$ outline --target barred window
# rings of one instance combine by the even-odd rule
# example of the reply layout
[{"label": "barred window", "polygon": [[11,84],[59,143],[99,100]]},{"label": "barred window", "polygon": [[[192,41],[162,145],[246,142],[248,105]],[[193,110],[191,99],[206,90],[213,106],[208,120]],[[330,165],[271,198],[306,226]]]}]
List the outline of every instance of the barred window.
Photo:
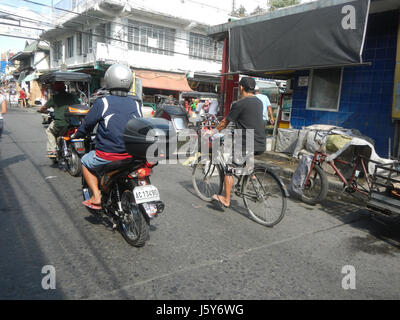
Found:
[{"label": "barred window", "polygon": [[67,38],[67,58],[73,57],[74,53],[74,37],[72,36]]},{"label": "barred window", "polygon": [[98,25],[95,29],[96,38],[97,42],[104,43],[108,43],[110,42],[111,32],[111,23],[105,23]]},{"label": "barred window", "polygon": [[190,33],[188,46],[189,46],[189,59],[206,60],[222,61],[223,43],[221,42],[215,41],[208,37],[203,35],[194,33]]},{"label": "barred window", "polygon": [[175,46],[175,36],[176,30],[171,28],[144,23],[128,19],[128,49],[130,50],[139,51],[172,56],[174,54]]},{"label": "barred window", "polygon": [[62,57],[62,41],[56,41],[53,46],[53,61],[57,61],[61,59]]},{"label": "barred window", "polygon": [[94,52],[93,51],[93,35],[92,37],[93,30],[91,29],[85,32],[83,36],[83,53],[85,54]]},{"label": "barred window", "polygon": [[76,45],[77,55],[82,55],[82,34],[80,31],[78,34],[77,32],[76,39]]}]

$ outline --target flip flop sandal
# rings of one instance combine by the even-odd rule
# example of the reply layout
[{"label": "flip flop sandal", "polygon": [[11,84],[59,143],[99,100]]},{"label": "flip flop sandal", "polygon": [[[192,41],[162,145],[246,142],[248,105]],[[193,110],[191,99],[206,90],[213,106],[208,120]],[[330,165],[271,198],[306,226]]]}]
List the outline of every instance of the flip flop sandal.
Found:
[{"label": "flip flop sandal", "polygon": [[100,210],[103,208],[98,204],[93,204],[91,201],[87,200],[85,201],[83,201],[82,204],[87,207],[93,210]]},{"label": "flip flop sandal", "polygon": [[218,199],[212,198],[212,203],[214,203],[221,211],[225,211],[224,208],[229,208],[229,206],[227,206],[221,202],[220,198],[219,197],[218,195],[217,198]]}]

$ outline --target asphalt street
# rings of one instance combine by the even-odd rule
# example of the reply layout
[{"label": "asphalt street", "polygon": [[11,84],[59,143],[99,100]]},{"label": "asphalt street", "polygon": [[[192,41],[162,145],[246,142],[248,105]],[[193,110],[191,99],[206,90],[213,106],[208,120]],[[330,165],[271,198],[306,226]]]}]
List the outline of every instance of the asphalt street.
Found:
[{"label": "asphalt street", "polygon": [[[249,299],[400,299],[400,228],[370,218],[368,211],[355,205],[332,199],[314,207],[289,199],[287,213],[282,222],[273,228],[266,228],[249,219],[239,198],[234,198],[232,209],[221,212],[196,197],[191,184],[191,168],[180,165],[161,165],[154,169],[152,183],[157,186],[166,205],[165,212],[152,222],[150,238],[142,249],[131,247],[118,232],[111,231],[83,207],[80,186],[81,180],[51,166],[45,155],[46,138],[40,115],[30,110],[10,109],[5,118],[5,129],[0,145],[0,299]],[[56,272],[56,289],[42,289],[42,267],[52,265]],[[355,266],[355,289],[343,289],[343,266]]]}]

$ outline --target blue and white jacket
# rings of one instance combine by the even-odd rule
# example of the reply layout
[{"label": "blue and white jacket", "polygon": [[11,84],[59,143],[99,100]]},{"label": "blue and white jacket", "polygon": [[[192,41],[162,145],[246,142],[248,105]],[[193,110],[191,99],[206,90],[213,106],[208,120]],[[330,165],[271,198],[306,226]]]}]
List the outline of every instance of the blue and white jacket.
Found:
[{"label": "blue and white jacket", "polygon": [[129,96],[122,96],[110,95],[96,100],[73,138],[83,138],[92,132],[98,122],[98,125],[96,137],[96,149],[108,153],[125,153],[126,151],[125,145],[123,139],[123,134],[128,121],[133,118],[142,118],[141,101]]}]

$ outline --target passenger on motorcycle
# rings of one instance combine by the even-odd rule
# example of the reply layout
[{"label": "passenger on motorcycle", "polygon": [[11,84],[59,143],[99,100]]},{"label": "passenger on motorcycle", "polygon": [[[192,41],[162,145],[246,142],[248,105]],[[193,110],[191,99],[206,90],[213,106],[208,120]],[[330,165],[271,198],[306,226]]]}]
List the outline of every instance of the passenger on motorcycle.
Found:
[{"label": "passenger on motorcycle", "polygon": [[68,124],[65,118],[65,108],[69,105],[79,104],[79,100],[74,94],[66,92],[64,82],[54,82],[53,87],[54,94],[48,101],[44,106],[39,109],[39,112],[45,112],[49,108],[54,108],[54,120],[49,126],[46,130],[47,138],[48,138],[47,145],[47,153],[49,158],[56,158],[57,137],[64,135],[68,129]]},{"label": "passenger on motorcycle", "polygon": [[86,154],[82,158],[82,168],[83,176],[92,192],[92,197],[88,200],[82,203],[93,210],[101,210],[101,193],[98,186],[98,179],[96,173],[105,165],[113,161],[123,160],[131,157],[126,151],[125,145],[123,139],[123,135],[126,124],[130,119],[142,117],[141,105],[141,101],[127,95],[133,83],[133,78],[131,70],[127,66],[120,64],[114,64],[108,68],[104,77],[106,88],[110,93],[110,95],[97,99],[73,138],[83,138],[90,134],[98,123],[96,138],[96,149]]}]

